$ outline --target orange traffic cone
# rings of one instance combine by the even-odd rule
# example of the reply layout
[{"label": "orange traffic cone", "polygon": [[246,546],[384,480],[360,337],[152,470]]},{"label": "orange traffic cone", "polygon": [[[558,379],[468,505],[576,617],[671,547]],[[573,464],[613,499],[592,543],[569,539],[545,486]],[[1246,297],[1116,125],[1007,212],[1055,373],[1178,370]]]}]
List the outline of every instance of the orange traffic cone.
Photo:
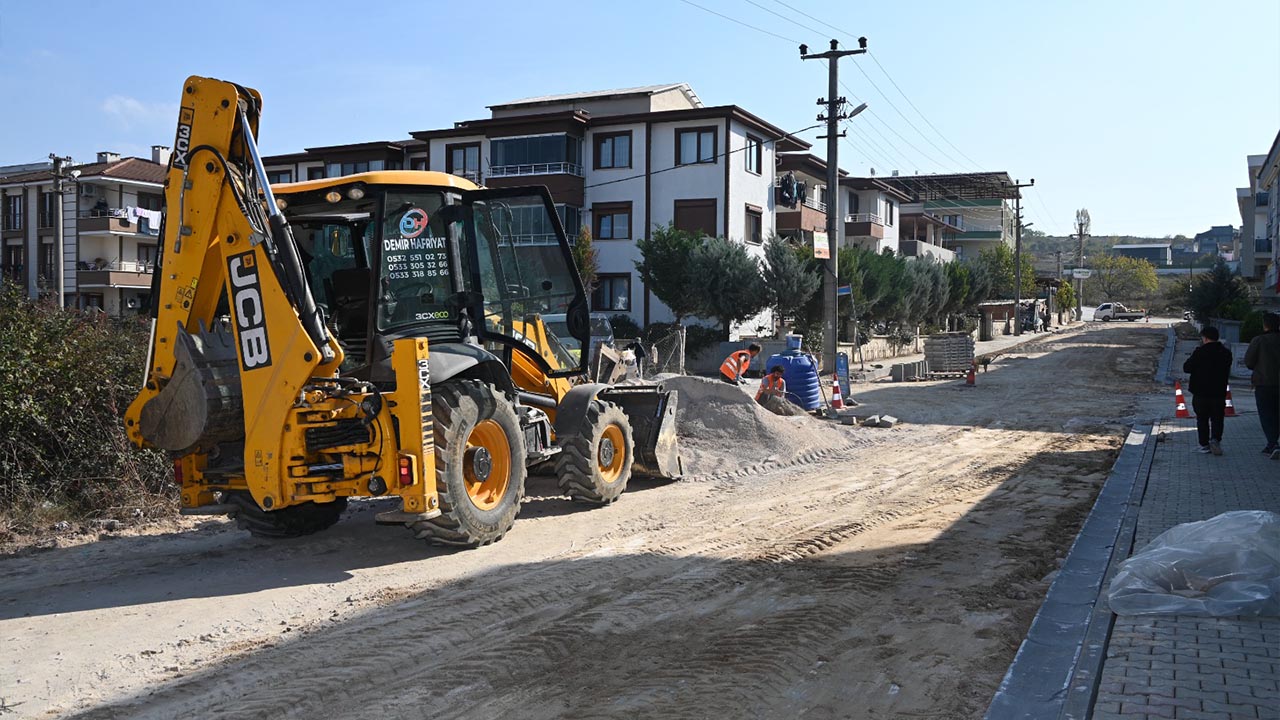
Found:
[{"label": "orange traffic cone", "polygon": [[970,386],[976,386],[976,375],[975,368],[972,363],[966,375],[965,385]]},{"label": "orange traffic cone", "polygon": [[842,399],[840,386],[838,376],[833,376],[832,400],[831,403],[833,409],[838,410],[843,409],[844,405]]},{"label": "orange traffic cone", "polygon": [[1187,407],[1185,399],[1180,381],[1175,380],[1175,403],[1176,405],[1175,418],[1191,418],[1192,416]]},{"label": "orange traffic cone", "polygon": [[1232,400],[1230,386],[1228,385],[1226,389],[1226,400],[1224,417],[1232,417],[1237,416]]}]

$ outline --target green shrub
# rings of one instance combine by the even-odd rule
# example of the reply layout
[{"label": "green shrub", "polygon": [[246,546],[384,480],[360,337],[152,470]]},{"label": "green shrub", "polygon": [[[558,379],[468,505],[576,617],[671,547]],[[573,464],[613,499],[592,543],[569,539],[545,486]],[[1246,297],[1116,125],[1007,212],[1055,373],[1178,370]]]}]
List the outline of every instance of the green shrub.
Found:
[{"label": "green shrub", "polygon": [[642,328],[627,315],[619,314],[609,316],[609,321],[613,329],[615,338],[636,339],[641,338],[644,334]]},{"label": "green shrub", "polygon": [[1263,333],[1262,318],[1264,313],[1260,310],[1253,310],[1246,315],[1242,322],[1240,333],[1240,341],[1244,343],[1248,343],[1253,339]]},{"label": "green shrub", "polygon": [[121,416],[140,388],[149,330],[141,320],[119,320],[29,301],[7,283],[0,291],[0,382],[6,391],[0,396],[0,537],[45,530],[52,522],[107,518],[130,520],[172,510],[175,495],[168,458],[162,453],[135,449],[126,438]]}]

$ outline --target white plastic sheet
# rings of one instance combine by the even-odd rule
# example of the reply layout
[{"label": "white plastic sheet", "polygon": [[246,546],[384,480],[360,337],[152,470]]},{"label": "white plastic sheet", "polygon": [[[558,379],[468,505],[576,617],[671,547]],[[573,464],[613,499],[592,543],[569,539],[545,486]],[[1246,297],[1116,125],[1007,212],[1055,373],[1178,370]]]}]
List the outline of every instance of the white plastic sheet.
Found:
[{"label": "white plastic sheet", "polygon": [[1146,615],[1169,614],[1219,617],[1230,616],[1280,616],[1280,515],[1262,511],[1233,511],[1204,521],[1182,524],[1169,529],[1123,563],[1111,583],[1108,598],[1111,610],[1118,615]]}]

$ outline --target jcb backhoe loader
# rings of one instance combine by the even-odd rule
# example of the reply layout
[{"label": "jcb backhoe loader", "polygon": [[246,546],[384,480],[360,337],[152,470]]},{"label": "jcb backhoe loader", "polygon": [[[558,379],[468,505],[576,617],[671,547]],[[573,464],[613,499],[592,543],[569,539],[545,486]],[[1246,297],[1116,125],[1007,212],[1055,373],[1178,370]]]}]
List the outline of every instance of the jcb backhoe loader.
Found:
[{"label": "jcb backhoe loader", "polygon": [[[401,508],[377,514],[378,523],[402,524],[429,541],[471,546],[497,541],[509,530],[518,512],[529,466],[553,467],[563,491],[575,499],[605,505],[619,497],[633,471],[666,478],[680,475],[674,423],[675,397],[658,386],[612,387],[583,381],[589,334],[586,297],[560,220],[545,187],[484,189],[453,175],[422,171],[384,171],[269,187],[255,142],[262,100],[254,89],[194,76],[183,87],[175,147],[166,184],[162,241],[151,293],[153,323],[144,387],[125,415],[132,442],[172,453],[184,514],[229,514],[254,535],[285,537],[315,532],[334,524],[352,496],[399,496]],[[541,317],[562,315],[569,336],[556,335]]]}]

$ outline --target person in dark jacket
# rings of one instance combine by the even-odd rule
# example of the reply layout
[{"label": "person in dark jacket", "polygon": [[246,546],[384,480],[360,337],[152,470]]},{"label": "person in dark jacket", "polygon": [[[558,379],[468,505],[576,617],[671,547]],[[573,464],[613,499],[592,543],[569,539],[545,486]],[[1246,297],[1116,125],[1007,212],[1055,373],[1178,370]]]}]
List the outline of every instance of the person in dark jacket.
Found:
[{"label": "person in dark jacket", "polygon": [[1198,346],[1184,364],[1183,369],[1189,376],[1189,389],[1193,396],[1192,404],[1196,417],[1200,453],[1222,455],[1221,444],[1225,412],[1225,401],[1230,372],[1233,362],[1231,352],[1219,342],[1219,330],[1206,325],[1201,331],[1202,344]]},{"label": "person in dark jacket", "polygon": [[1262,322],[1264,332],[1253,339],[1245,353],[1244,363],[1252,372],[1252,379],[1259,418],[1267,443],[1263,451],[1273,459],[1280,459],[1280,316],[1275,313],[1265,313]]}]

